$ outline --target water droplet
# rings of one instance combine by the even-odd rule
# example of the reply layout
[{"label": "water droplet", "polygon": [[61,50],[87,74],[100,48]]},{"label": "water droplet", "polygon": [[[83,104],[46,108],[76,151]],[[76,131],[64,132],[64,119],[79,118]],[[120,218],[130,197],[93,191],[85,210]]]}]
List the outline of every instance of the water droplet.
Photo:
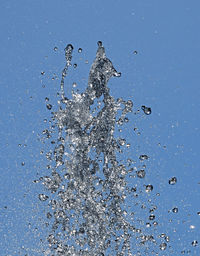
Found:
[{"label": "water droplet", "polygon": [[43,194],[39,194],[39,196],[38,196],[40,201],[46,201],[49,197],[48,196]]},{"label": "water droplet", "polygon": [[52,215],[49,211],[47,214],[47,218],[49,219],[52,218]]},{"label": "water droplet", "polygon": [[141,108],[144,112],[146,115],[150,115],[151,113],[151,108],[149,107],[147,107],[143,105],[142,107],[141,105]]},{"label": "water droplet", "polygon": [[78,85],[74,82],[72,85],[73,88],[76,88],[77,86]]},{"label": "water droplet", "polygon": [[135,50],[133,53],[136,55],[138,52]]},{"label": "water droplet", "polygon": [[98,41],[97,44],[99,47],[102,47],[103,43],[102,45],[102,41]]},{"label": "water droplet", "polygon": [[154,220],[155,219],[155,215],[151,214],[149,217],[149,220]]},{"label": "water droplet", "polygon": [[172,177],[171,179],[170,177],[169,184],[172,185],[173,185],[177,183],[177,178],[176,177]]},{"label": "water droplet", "polygon": [[73,66],[75,68],[77,68],[77,64],[75,62]]},{"label": "water droplet", "polygon": [[144,160],[148,160],[149,157],[146,155],[140,155],[139,159],[142,161]]},{"label": "water droplet", "polygon": [[78,51],[78,53],[82,53],[82,48],[79,48]]},{"label": "water droplet", "polygon": [[178,213],[178,208],[176,207],[175,206],[172,210],[173,213]]},{"label": "water droplet", "polygon": [[192,241],[192,246],[194,246],[194,247],[198,245],[198,241],[197,240],[193,240],[195,241]]},{"label": "water droplet", "polygon": [[160,250],[162,250],[162,251],[166,249],[167,248],[167,244],[165,243],[161,243],[160,246]]},{"label": "water droplet", "polygon": [[200,211],[196,213],[199,215],[200,217]]},{"label": "water droplet", "polygon": [[137,177],[142,178],[144,178],[146,173],[145,174],[145,170],[142,169],[142,170],[137,171],[136,174],[137,172]]},{"label": "water droplet", "polygon": [[151,227],[151,224],[150,223],[146,223],[146,227],[149,228]]},{"label": "water droplet", "polygon": [[126,141],[125,139],[120,138],[118,141],[121,146],[125,145]]},{"label": "water droplet", "polygon": [[54,49],[54,51],[57,51],[58,49],[59,48],[55,46]]},{"label": "water droplet", "polygon": [[24,166],[25,164],[25,162],[22,162],[21,165]]},{"label": "water droplet", "polygon": [[145,192],[146,191],[147,192],[151,192],[153,189],[153,185],[149,185],[151,184],[147,185],[146,186]]},{"label": "water droplet", "polygon": [[170,241],[170,237],[168,236],[166,236],[165,239],[166,242],[169,242]]},{"label": "water droplet", "polygon": [[51,110],[52,109],[52,105],[51,104],[47,104],[46,106],[48,110]]}]

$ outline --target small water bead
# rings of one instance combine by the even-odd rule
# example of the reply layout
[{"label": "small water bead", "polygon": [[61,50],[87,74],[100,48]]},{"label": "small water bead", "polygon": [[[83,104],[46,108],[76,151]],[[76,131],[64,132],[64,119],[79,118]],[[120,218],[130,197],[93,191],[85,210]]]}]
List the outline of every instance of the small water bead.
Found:
[{"label": "small water bead", "polygon": [[147,192],[151,192],[153,189],[153,185],[149,185],[151,184],[147,185],[146,186],[145,192],[146,191]]},{"label": "small water bead", "polygon": [[76,88],[77,86],[78,85],[74,82],[72,85],[73,88]]},{"label": "small water bead", "polygon": [[126,141],[125,139],[119,138],[119,140],[118,141],[121,146],[125,145]]},{"label": "small water bead", "polygon": [[173,213],[178,213],[178,208],[176,207],[175,206],[172,210]]},{"label": "small water bead", "polygon": [[192,246],[196,247],[198,245],[198,241],[197,240],[193,240],[195,241],[192,241],[191,245],[192,243]]},{"label": "small water bead", "polygon": [[82,53],[82,48],[79,48],[78,51],[78,53]]},{"label": "small water bead", "polygon": [[142,161],[144,160],[148,160],[149,157],[146,155],[140,155],[139,159]]},{"label": "small water bead", "polygon": [[196,213],[199,215],[200,217],[200,211]]},{"label": "small water bead", "polygon": [[170,237],[168,236],[166,236],[165,239],[166,242],[170,242]]},{"label": "small water bead", "polygon": [[135,50],[133,53],[136,55],[139,53]]},{"label": "small water bead", "polygon": [[46,73],[43,71],[41,71],[41,75],[44,75]]},{"label": "small water bead", "polygon": [[163,250],[161,251],[166,250],[167,246],[167,244],[165,243],[161,243],[160,246],[160,250]]},{"label": "small water bead", "polygon": [[49,211],[47,214],[47,218],[49,219],[52,218],[52,215]]},{"label": "small water bead", "polygon": [[155,215],[151,214],[149,217],[149,220],[154,220],[155,219]]},{"label": "small water bead", "polygon": [[77,68],[77,64],[75,62],[73,66],[75,68]]},{"label": "small water bead", "polygon": [[170,177],[169,184],[172,185],[173,185],[177,183],[177,178],[176,177],[172,177],[171,179]]},{"label": "small water bead", "polygon": [[22,162],[21,165],[24,166],[25,164],[25,162]]},{"label": "small water bead", "polygon": [[142,170],[137,171],[136,174],[137,172],[137,177],[141,178],[141,179],[145,177],[146,173],[145,170],[142,169]]},{"label": "small water bead", "polygon": [[146,223],[146,227],[149,228],[151,227],[151,224],[150,223]]},{"label": "small water bead", "polygon": [[39,194],[39,196],[38,196],[40,201],[46,201],[49,197],[47,195],[43,194]]},{"label": "small water bead", "polygon": [[130,122],[129,121],[129,120],[126,116],[124,119],[125,124],[126,123]]},{"label": "small water bead", "polygon": [[52,105],[51,104],[47,104],[46,106],[48,110],[51,110],[52,109]]},{"label": "small water bead", "polygon": [[54,49],[54,51],[57,51],[58,49],[59,48],[55,46]]},{"label": "small water bead", "polygon": [[48,102],[49,100],[49,98],[47,97],[45,97],[45,101]]},{"label": "small water bead", "polygon": [[146,115],[150,115],[151,113],[151,108],[149,107],[147,107],[143,105],[142,107],[141,105],[141,108],[144,112]]}]

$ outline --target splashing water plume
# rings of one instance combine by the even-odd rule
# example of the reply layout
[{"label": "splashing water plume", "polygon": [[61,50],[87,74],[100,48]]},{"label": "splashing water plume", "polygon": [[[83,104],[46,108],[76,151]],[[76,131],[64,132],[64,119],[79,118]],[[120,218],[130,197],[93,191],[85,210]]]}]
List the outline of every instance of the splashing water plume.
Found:
[{"label": "splashing water plume", "polygon": [[[72,60],[73,47],[70,43],[65,49],[66,64],[62,74],[59,110],[53,113],[53,122],[58,131],[57,143],[52,153],[48,155],[50,161],[56,163],[49,167],[53,173],[49,176],[44,176],[40,178],[45,187],[49,192],[48,196],[44,194],[38,195],[41,201],[49,201],[50,210],[47,214],[47,218],[52,221],[52,227],[48,239],[49,249],[46,250],[45,255],[74,256],[96,256],[111,255],[121,256],[142,255],[140,247],[144,246],[144,254],[148,255],[149,247],[145,244],[150,242],[157,244],[153,235],[145,231],[152,225],[148,222],[143,231],[140,225],[133,221],[134,213],[128,205],[127,198],[136,200],[139,193],[138,188],[127,183],[127,176],[140,179],[145,178],[145,173],[144,169],[135,172],[136,168],[130,168],[132,161],[129,157],[127,166],[120,163],[120,154],[126,141],[115,137],[116,124],[120,125],[128,120],[126,116],[132,110],[133,104],[131,100],[125,101],[121,98],[116,100],[110,95],[110,91],[107,85],[110,77],[120,77],[121,73],[117,72],[112,63],[106,56],[103,44],[99,41],[96,56],[90,70],[87,88],[84,93],[72,92],[72,99],[65,97],[64,86],[65,79]],[[167,247],[167,243],[158,243],[157,248],[164,251]],[[146,185],[144,189],[148,195],[153,189],[153,185]],[[148,156],[142,155],[139,160],[144,161],[148,160]],[[151,214],[147,220],[155,220],[155,215]],[[117,115],[120,110],[122,115],[117,121]],[[150,212],[153,213],[156,209],[156,205]]]}]

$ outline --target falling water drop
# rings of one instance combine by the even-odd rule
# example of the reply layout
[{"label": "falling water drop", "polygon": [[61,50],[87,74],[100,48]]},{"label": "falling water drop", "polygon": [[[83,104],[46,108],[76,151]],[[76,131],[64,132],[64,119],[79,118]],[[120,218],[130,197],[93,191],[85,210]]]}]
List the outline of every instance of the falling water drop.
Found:
[{"label": "falling water drop", "polygon": [[147,107],[143,105],[142,107],[141,105],[141,108],[144,112],[146,115],[150,115],[151,113],[151,108],[149,107]]}]

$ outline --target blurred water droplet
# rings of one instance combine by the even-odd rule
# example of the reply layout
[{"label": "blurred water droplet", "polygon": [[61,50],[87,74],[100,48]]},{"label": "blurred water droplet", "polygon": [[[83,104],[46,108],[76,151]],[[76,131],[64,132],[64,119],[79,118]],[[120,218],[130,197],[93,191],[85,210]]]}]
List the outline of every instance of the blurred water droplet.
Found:
[{"label": "blurred water droplet", "polygon": [[136,55],[138,52],[135,50],[133,53]]},{"label": "blurred water droplet", "polygon": [[166,249],[167,248],[167,244],[165,243],[161,243],[160,246],[160,250],[162,250],[162,251]]},{"label": "blurred water droplet", "polygon": [[151,214],[149,217],[149,220],[154,220],[155,219],[155,215]]},{"label": "blurred water droplet", "polygon": [[57,51],[58,49],[59,48],[55,46],[54,49],[54,51]]},{"label": "blurred water droplet", "polygon": [[175,206],[172,210],[173,213],[178,213],[178,208],[176,207]]},{"label": "blurred water droplet", "polygon": [[165,237],[166,242],[169,242],[170,241],[170,237],[168,236]]},{"label": "blurred water droplet", "polygon": [[136,174],[137,172],[137,177],[142,178],[144,178],[146,173],[145,174],[145,170],[142,169],[142,170],[137,171]]},{"label": "blurred water droplet", "polygon": [[52,105],[51,104],[47,104],[46,106],[48,110],[51,110],[52,109]]},{"label": "blurred water droplet", "polygon": [[153,189],[153,185],[149,185],[151,184],[147,185],[146,186],[145,192],[146,191],[147,192],[151,192]]},{"label": "blurred water droplet", "polygon": [[177,178],[176,177],[172,177],[171,179],[170,177],[169,184],[172,185],[173,185],[177,183]]},{"label": "blurred water droplet", "polygon": [[41,71],[41,75],[44,75],[46,73],[43,71]]},{"label": "blurred water droplet", "polygon": [[142,161],[144,160],[148,160],[149,157],[146,155],[140,155],[139,159]]},{"label": "blurred water droplet", "polygon": [[198,245],[198,241],[197,240],[193,240],[195,241],[192,241],[192,246],[194,246],[194,247]]},{"label": "blurred water droplet", "polygon": [[149,107],[147,107],[143,105],[141,108],[144,112],[146,115],[150,115],[151,113],[151,108]]},{"label": "blurred water droplet", "polygon": [[49,197],[47,195],[43,194],[39,194],[39,196],[38,196],[40,201],[46,201]]},{"label": "blurred water droplet", "polygon": [[79,48],[78,51],[78,53],[82,53],[82,48]]}]

